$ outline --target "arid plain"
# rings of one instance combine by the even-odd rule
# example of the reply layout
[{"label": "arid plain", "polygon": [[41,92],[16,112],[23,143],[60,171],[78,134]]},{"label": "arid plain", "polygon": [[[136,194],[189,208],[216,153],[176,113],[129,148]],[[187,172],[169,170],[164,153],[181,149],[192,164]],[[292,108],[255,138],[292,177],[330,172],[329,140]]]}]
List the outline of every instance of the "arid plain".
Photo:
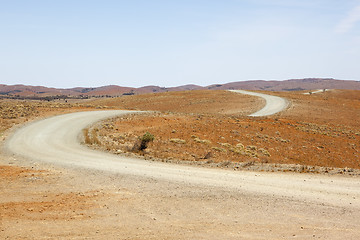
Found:
[{"label": "arid plain", "polygon": [[[152,111],[148,113],[124,116],[97,123],[88,129],[90,147],[116,154],[135,156],[146,161],[159,161],[223,170],[256,175],[265,173],[280,174],[285,178],[300,175],[306,182],[319,175],[326,181],[359,178],[360,112],[360,90],[332,90],[321,93],[306,95],[301,92],[265,92],[287,98],[290,103],[287,110],[270,117],[253,118],[246,116],[264,106],[264,101],[258,98],[225,91],[213,91],[201,90],[150,94],[100,99],[75,100],[68,103],[58,100],[50,102],[36,101],[0,100],[1,120],[1,137],[3,142],[23,123],[50,116],[78,111],[106,109],[120,109]],[[1,223],[0,236],[5,239],[57,239],[80,238],[99,239],[103,238],[120,239],[273,239],[286,238],[307,239],[311,238],[334,239],[355,239],[360,236],[357,208],[342,207],[271,196],[229,191],[225,189],[185,185],[157,180],[76,168],[65,168],[25,159],[9,153],[3,149],[1,154],[0,209]],[[156,137],[146,150],[137,153],[131,152],[132,145],[147,131]]]},{"label": "arid plain", "polygon": [[[114,152],[128,152],[138,137],[147,132],[154,134],[155,138],[143,155],[148,158],[164,160],[181,160],[200,164],[204,162],[224,164],[239,162],[248,166],[258,163],[266,168],[264,163],[281,164],[296,164],[315,167],[344,168],[360,168],[360,161],[358,145],[360,137],[360,96],[359,91],[339,90],[334,90],[310,95],[305,95],[301,93],[275,93],[292,101],[287,110],[272,117],[252,118],[246,116],[262,107],[263,101],[258,98],[225,91],[195,91],[161,94],[155,94],[150,98],[145,95],[136,96],[132,98],[120,100],[107,100],[102,104],[128,109],[157,111],[153,113],[129,116],[109,120],[92,128],[90,135],[94,135],[100,143],[100,148]],[[300,168],[305,172],[311,169]],[[244,150],[239,152],[236,146]]]}]

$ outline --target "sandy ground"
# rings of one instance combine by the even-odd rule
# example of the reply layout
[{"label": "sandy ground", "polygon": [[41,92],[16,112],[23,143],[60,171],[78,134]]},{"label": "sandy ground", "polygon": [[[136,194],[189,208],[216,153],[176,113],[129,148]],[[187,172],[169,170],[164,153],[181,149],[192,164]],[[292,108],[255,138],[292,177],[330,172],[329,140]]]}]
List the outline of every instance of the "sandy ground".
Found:
[{"label": "sandy ground", "polygon": [[[111,174],[104,172],[63,169],[40,165],[35,166],[48,171],[20,170],[9,176],[1,176],[2,189],[6,189],[1,196],[7,195],[6,203],[1,198],[1,236],[5,239],[101,239],[105,238],[112,239],[246,239],[358,239],[360,235],[359,228],[359,210],[349,207],[338,207],[327,204],[315,203],[265,195],[245,193],[240,191],[229,191],[219,188],[180,184],[143,178],[125,177],[119,174]],[[305,181],[312,176],[302,175]],[[20,160],[10,160],[18,164]]]},{"label": "sandy ground", "polygon": [[[360,238],[359,209],[350,205],[346,206],[335,206],[330,204],[284,197],[230,190],[218,187],[171,182],[141,177],[133,177],[101,171],[61,168],[25,161],[26,169],[12,167],[12,173],[1,176],[1,228],[0,236],[4,239],[160,239],[328,239],[356,239]],[[2,164],[14,164],[21,165],[22,159],[1,159]],[[346,177],[331,177],[326,180],[332,182],[351,181]],[[312,180],[313,175],[303,174],[295,176],[303,178],[303,182]],[[294,174],[281,174],[285,178]],[[259,173],[253,173],[254,178]]]},{"label": "sandy ground", "polygon": [[[358,177],[284,173],[273,173],[269,175],[282,179],[297,179],[297,183],[304,182],[316,186],[314,191],[319,193],[312,196],[329,196],[329,199],[316,199],[294,196],[295,189],[283,192],[282,188],[272,194],[266,191],[266,185],[262,186],[264,191],[250,191],[206,184],[200,184],[184,181],[169,181],[162,179],[118,173],[107,171],[49,164],[6,154],[2,152],[0,156],[0,220],[0,238],[7,239],[177,239],[342,239],[360,239],[359,212],[359,188],[355,186],[359,181]],[[251,179],[263,178],[269,174],[255,172],[236,172],[239,176],[244,175]],[[220,170],[233,175],[233,170]],[[345,190],[342,195],[337,195],[341,189]],[[341,201],[341,197],[345,197],[348,201]],[[302,105],[300,98],[296,104]],[[7,132],[1,138],[7,138]]]}]

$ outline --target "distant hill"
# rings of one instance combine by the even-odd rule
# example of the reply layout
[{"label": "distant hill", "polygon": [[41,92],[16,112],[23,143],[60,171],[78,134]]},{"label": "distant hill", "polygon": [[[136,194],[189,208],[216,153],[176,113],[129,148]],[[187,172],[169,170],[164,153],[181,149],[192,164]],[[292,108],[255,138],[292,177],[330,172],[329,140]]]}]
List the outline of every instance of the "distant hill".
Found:
[{"label": "distant hill", "polygon": [[309,78],[305,79],[294,79],[282,81],[262,81],[264,80],[246,81],[233,82],[229,83],[220,85],[213,85],[206,87],[209,89],[236,89],[255,90],[278,91],[299,91],[304,90],[325,89],[341,89],[360,90],[360,81],[340,80],[331,79],[313,78]]},{"label": "distant hill", "polygon": [[92,88],[79,87],[75,88],[65,89],[49,88],[41,86],[9,85],[0,84],[0,96],[13,97],[44,98],[52,96],[73,97],[109,96],[131,95],[138,94],[152,93],[172,91],[198,90],[202,89],[221,90],[237,89],[254,90],[279,91],[297,91],[301,90],[328,89],[345,89],[360,90],[360,81],[341,80],[317,78],[308,78],[306,79],[294,79],[282,81],[267,81],[261,80],[232,82],[224,84],[216,84],[204,87],[196,85],[187,85],[167,88],[156,86],[146,86],[138,88],[125,87],[114,85]]}]

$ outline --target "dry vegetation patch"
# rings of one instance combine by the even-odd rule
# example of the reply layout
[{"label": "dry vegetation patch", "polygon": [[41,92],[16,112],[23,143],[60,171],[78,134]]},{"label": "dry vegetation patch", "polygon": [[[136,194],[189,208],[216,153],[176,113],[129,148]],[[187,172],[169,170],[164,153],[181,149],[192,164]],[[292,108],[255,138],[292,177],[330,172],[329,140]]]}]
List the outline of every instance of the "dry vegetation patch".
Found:
[{"label": "dry vegetation patch", "polygon": [[142,154],[148,157],[168,160],[203,161],[219,163],[223,162],[250,163],[268,163],[295,164],[344,168],[360,168],[359,153],[360,134],[351,129],[339,126],[326,126],[284,119],[260,119],[230,116],[206,115],[161,114],[149,115],[133,115],[106,121],[97,126],[96,137],[101,143],[101,148],[116,153],[129,152],[137,138],[147,132],[154,134],[155,139]]},{"label": "dry vegetation patch", "polygon": [[72,104],[59,101],[51,101],[51,102],[31,100],[0,100],[0,135],[6,130],[18,124],[20,124],[39,117],[45,117],[59,114],[72,112],[77,111],[82,111],[91,110],[99,107],[91,104],[77,103]]},{"label": "dry vegetation patch", "polygon": [[[359,156],[360,134],[360,91],[334,90],[328,92],[310,95],[304,95],[300,92],[270,93],[288,98],[292,103],[288,110],[273,117],[261,118],[249,118],[241,114],[222,114],[235,112],[231,103],[228,109],[225,103],[220,109],[214,106],[210,110],[200,105],[190,107],[194,101],[191,95],[181,101],[171,95],[155,94],[146,98],[138,96],[132,100],[133,107],[142,109],[155,110],[162,110],[163,113],[147,115],[138,115],[123,117],[107,121],[97,125],[96,137],[100,142],[101,148],[116,153],[129,152],[137,138],[147,131],[155,135],[155,141],[150,144],[148,149],[140,153],[148,158],[166,160],[178,160],[194,162],[233,163],[240,163],[244,165],[251,165],[255,163],[292,164],[297,164],[305,166],[323,166],[331,168],[360,168]],[[209,102],[214,95],[232,98],[236,96],[241,99],[243,95],[220,91],[194,91],[202,102]],[[238,107],[244,106],[249,99],[242,99],[243,104]],[[308,168],[301,167],[303,172]]]},{"label": "dry vegetation patch", "polygon": [[119,98],[98,100],[94,100],[93,104],[115,107],[123,109],[136,110],[146,110],[181,113],[194,113],[235,114],[233,113],[247,115],[261,108],[265,103],[261,98],[220,90],[221,91],[201,90],[195,91],[187,91],[175,92],[159,93],[129,96],[124,96]]},{"label": "dry vegetation patch", "polygon": [[[159,110],[164,112],[150,115],[132,115],[101,122],[84,131],[88,144],[116,153],[130,152],[137,140],[147,132],[154,134],[154,141],[149,143],[147,149],[138,153],[148,158],[164,161],[188,161],[194,163],[205,162],[223,167],[241,166],[249,169],[258,163],[274,163],[273,168],[280,163],[297,163],[302,164],[291,169],[306,172],[315,172],[315,168],[303,165],[330,166],[324,169],[330,172],[332,167],[348,167],[359,168],[359,92],[334,91],[321,95],[304,96],[293,93],[281,93],[294,102],[290,110],[274,118],[248,118],[243,116],[258,109],[251,109],[253,103],[262,104],[258,100],[227,92],[196,92],[156,94],[120,98],[102,101],[110,106],[130,109]],[[240,203],[226,204],[233,199],[220,192],[219,202],[214,202],[213,210],[203,203],[211,198],[187,191],[174,192],[168,199],[160,194],[149,195],[144,189],[136,196],[115,185],[123,181],[117,175],[111,183],[101,180],[101,190],[98,184],[91,185],[92,175],[85,179],[83,175],[55,172],[50,170],[44,171],[16,166],[2,165],[0,169],[0,236],[11,239],[101,238],[105,236],[109,238],[159,238],[163,233],[164,238],[170,238],[177,234],[183,236],[184,231],[209,234],[209,226],[219,232],[218,226],[228,226],[221,235],[230,233],[240,225],[233,218],[223,212],[233,213],[244,212],[239,219],[247,219],[249,211],[233,211]],[[53,102],[0,100],[0,133],[13,126],[36,118],[77,111],[107,108],[94,101],[92,104],[68,104]],[[269,219],[274,219],[273,207],[266,201],[259,203],[259,209],[264,206],[269,210]],[[213,221],[214,209],[219,210],[216,216],[223,217]],[[260,223],[265,233],[272,227]],[[282,226],[288,230],[288,225],[272,225],[274,230]],[[251,201],[243,205],[255,210]],[[323,210],[319,210],[318,216],[327,217]],[[182,214],[183,206],[188,206],[188,213]],[[297,216],[283,223],[298,221]],[[328,233],[327,223],[320,228]],[[281,212],[277,219],[283,219],[285,213]],[[308,228],[311,237],[315,230]],[[4,164],[11,161],[0,158]],[[226,209],[218,207],[225,202]],[[245,224],[245,230],[254,228]],[[152,182],[148,186],[160,187]],[[202,224],[210,218],[208,226]],[[317,111],[319,107],[326,109],[322,112]],[[216,102],[205,98],[217,98]],[[344,231],[338,230],[340,236]],[[308,218],[303,223],[308,224]]]},{"label": "dry vegetation patch", "polygon": [[360,91],[356,90],[330,90],[324,93],[320,93],[309,95],[305,95],[301,93],[283,92],[276,93],[276,95],[282,96],[291,99],[292,107],[283,113],[282,112],[282,117],[311,123],[315,123],[323,125],[338,125],[347,126],[351,128],[358,129],[360,125]]}]

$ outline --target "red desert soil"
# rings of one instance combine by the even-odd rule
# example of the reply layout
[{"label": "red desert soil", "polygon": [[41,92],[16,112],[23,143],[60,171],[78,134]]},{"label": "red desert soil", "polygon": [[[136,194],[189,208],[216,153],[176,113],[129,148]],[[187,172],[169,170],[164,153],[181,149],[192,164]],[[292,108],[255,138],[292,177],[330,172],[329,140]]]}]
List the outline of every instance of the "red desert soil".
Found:
[{"label": "red desert soil", "polygon": [[120,98],[100,100],[94,100],[93,104],[120,108],[120,109],[169,112],[184,113],[191,113],[198,114],[202,113],[213,114],[236,114],[247,115],[251,113],[255,110],[260,109],[265,104],[263,100],[252,96],[235,94],[227,91],[220,91],[198,90],[196,91],[170,92],[166,93],[160,93],[129,96],[125,96]]},{"label": "red desert soil", "polygon": [[[12,166],[0,166],[0,184],[2,191],[2,198],[0,204],[0,213],[1,219],[26,220],[33,220],[50,219],[52,220],[63,219],[74,216],[74,212],[88,209],[94,206],[94,200],[97,197],[91,192],[83,193],[65,192],[67,191],[57,192],[53,192],[45,185],[56,184],[54,178],[55,174],[48,171],[31,169],[22,167]],[[21,191],[21,197],[13,192],[14,190]],[[84,218],[83,213],[76,217]],[[6,202],[3,201],[6,196]]]},{"label": "red desert soil", "polygon": [[94,110],[101,106],[96,106],[89,104],[85,102],[81,103],[65,103],[62,101],[54,101],[50,102],[42,101],[11,100],[7,99],[3,100],[0,99],[0,137],[4,131],[16,125],[38,118],[46,117],[55,115],[68,113],[78,111],[83,111]]},{"label": "red desert soil", "polygon": [[[101,148],[116,153],[129,152],[139,136],[148,131],[155,136],[155,140],[151,143],[146,151],[139,153],[149,158],[168,160],[201,161],[220,163],[237,162],[248,164],[259,163],[294,164],[342,168],[360,168],[359,146],[360,138],[360,91],[334,90],[328,92],[310,95],[304,95],[298,92],[294,93],[275,93],[292,101],[288,110],[275,116],[264,118],[251,118],[243,116],[259,108],[259,102],[251,98],[258,105],[252,110],[247,102],[249,97],[238,94],[222,91],[198,91],[188,92],[184,95],[177,93],[158,94],[137,96],[128,100],[124,98],[110,100],[109,106],[121,106],[142,110],[158,110],[164,113],[135,115],[106,121],[101,125],[96,126],[90,131],[90,135],[99,143]],[[236,104],[240,106],[246,106],[248,110],[236,113]]]},{"label": "red desert soil", "polygon": [[[322,205],[312,205],[295,201],[290,204],[287,200],[262,196],[261,197],[192,186],[179,188],[178,184],[162,183],[149,179],[143,180],[97,172],[56,168],[7,155],[0,149],[0,239],[207,239],[274,239],[298,237],[304,239],[319,237],[326,239],[352,238],[358,236],[358,229],[351,216],[351,210]],[[334,91],[323,94],[307,96],[296,93],[281,93],[294,102],[288,111],[273,117],[256,119],[244,116],[261,108],[261,100],[224,91],[202,91],[195,92],[155,94],[127,97],[76,104],[48,103],[33,101],[0,101],[0,136],[2,140],[7,137],[9,128],[34,119],[68,112],[98,109],[106,105],[116,108],[162,111],[154,115],[138,115],[125,117],[102,123],[95,127],[103,146],[111,151],[126,150],[126,146],[132,146],[136,137],[148,131],[155,135],[155,140],[146,151],[146,157],[175,158],[199,161],[207,155],[206,161],[223,162],[231,161],[286,162],[359,168],[358,156],[359,138],[359,91]],[[333,219],[346,218],[339,223],[329,219]]]},{"label": "red desert soil", "polygon": [[309,95],[295,93],[281,92],[274,93],[275,95],[284,97],[290,99],[292,103],[292,107],[281,114],[281,117],[306,122],[332,126],[342,126],[350,128],[359,129],[360,123],[360,90],[330,90],[324,93],[320,93]]}]

